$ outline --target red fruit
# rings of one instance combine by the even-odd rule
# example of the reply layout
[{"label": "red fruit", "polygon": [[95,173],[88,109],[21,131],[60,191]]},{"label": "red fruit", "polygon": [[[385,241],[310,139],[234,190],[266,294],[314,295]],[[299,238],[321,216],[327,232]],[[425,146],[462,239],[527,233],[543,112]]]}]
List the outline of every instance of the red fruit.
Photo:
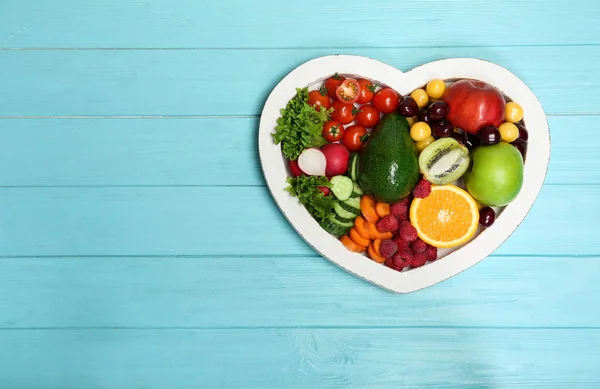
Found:
[{"label": "red fruit", "polygon": [[423,266],[427,261],[427,255],[424,253],[417,253],[419,254],[414,254],[411,263],[411,267],[413,268],[417,268]]},{"label": "red fruit", "polygon": [[390,214],[385,216],[378,221],[376,225],[378,231],[383,233],[388,232],[392,232],[398,230],[399,226],[398,227],[398,222],[394,216]]},{"label": "red fruit", "polygon": [[401,202],[393,203],[390,207],[390,214],[396,217],[399,217],[404,215],[407,214],[408,208],[408,207]]},{"label": "red fruit", "polygon": [[497,127],[504,122],[506,104],[503,96],[499,90],[486,82],[468,79],[463,79],[454,83],[447,88],[441,100],[448,104],[449,110],[446,119],[459,128],[473,134],[477,133],[481,127],[488,125]]},{"label": "red fruit", "polygon": [[335,74],[331,76],[327,79],[326,80],[323,86],[327,92],[328,96],[332,98],[332,99],[336,99],[337,97],[336,95],[337,89],[343,82],[345,79],[345,77],[339,76],[336,72]]},{"label": "red fruit", "polygon": [[323,196],[328,196],[331,192],[330,188],[325,186],[319,186],[318,189],[325,195]]},{"label": "red fruit", "polygon": [[397,250],[408,249],[410,249],[410,242],[408,242],[403,239],[399,236],[397,238],[396,236],[393,240],[397,245]]},{"label": "red fruit", "polygon": [[394,268],[394,263],[393,258],[389,258],[385,260],[384,265],[389,268]]},{"label": "red fruit", "polygon": [[431,192],[431,183],[428,181],[423,179],[418,182],[413,191],[413,194],[415,198],[426,198]]},{"label": "red fruit", "polygon": [[295,177],[299,176],[304,175],[303,171],[300,168],[297,160],[290,160],[289,163],[289,169],[292,176]]},{"label": "red fruit", "polygon": [[428,244],[425,252],[428,261],[435,261],[437,258],[438,254],[438,250],[436,247],[429,245]]},{"label": "red fruit", "polygon": [[403,205],[408,208],[412,200],[411,196],[410,195],[397,202],[402,205]]},{"label": "red fruit", "polygon": [[396,242],[390,239],[386,239],[381,242],[379,250],[380,255],[385,258],[390,258],[397,252],[398,248],[398,246]]},{"label": "red fruit", "polygon": [[418,238],[411,244],[411,248],[414,253],[423,253],[425,252],[427,248],[427,244],[419,238]]},{"label": "red fruit", "polygon": [[418,238],[418,234],[417,231],[413,225],[408,221],[402,221],[399,228],[399,234],[401,238],[408,242],[412,242],[416,240]]},{"label": "red fruit", "polygon": [[325,156],[326,160],[326,176],[331,177],[337,175],[342,175],[346,173],[348,168],[348,163],[350,156],[350,152],[343,144],[337,143],[330,143],[321,147],[320,149]]},{"label": "red fruit", "polygon": [[413,259],[413,255],[410,249],[401,249],[393,256],[394,266],[396,268],[400,269],[410,266],[411,263]]}]

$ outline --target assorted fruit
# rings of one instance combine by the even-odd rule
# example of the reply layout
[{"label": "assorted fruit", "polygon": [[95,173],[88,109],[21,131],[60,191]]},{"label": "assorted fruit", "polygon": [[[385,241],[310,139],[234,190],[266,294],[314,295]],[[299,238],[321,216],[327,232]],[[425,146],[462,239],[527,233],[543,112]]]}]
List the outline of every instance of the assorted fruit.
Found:
[{"label": "assorted fruit", "polygon": [[289,177],[287,191],[301,203],[324,230],[337,238],[350,251],[364,254],[372,260],[398,271],[414,269],[438,259],[438,249],[458,247],[470,241],[479,230],[492,227],[500,211],[517,197],[523,185],[523,168],[529,139],[522,107],[488,83],[473,79],[446,80],[434,79],[405,96],[390,88],[365,78],[345,77],[334,73],[314,90],[299,87],[296,94],[281,111],[273,137],[288,162]]}]

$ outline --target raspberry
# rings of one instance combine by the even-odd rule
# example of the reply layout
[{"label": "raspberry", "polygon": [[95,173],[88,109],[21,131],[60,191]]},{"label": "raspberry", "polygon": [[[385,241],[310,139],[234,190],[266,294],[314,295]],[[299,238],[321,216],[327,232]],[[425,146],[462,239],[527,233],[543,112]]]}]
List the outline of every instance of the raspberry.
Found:
[{"label": "raspberry", "polygon": [[401,202],[397,202],[399,203],[395,203],[390,206],[390,212],[393,216],[398,217],[399,217],[407,213],[408,209],[407,205],[405,205]]},{"label": "raspberry", "polygon": [[423,266],[427,261],[427,255],[424,253],[417,253],[419,254],[414,254],[411,263],[410,263],[412,268],[417,268]]},{"label": "raspberry", "polygon": [[389,268],[394,268],[394,263],[393,258],[389,258],[385,260],[384,265]]},{"label": "raspberry", "polygon": [[376,226],[378,231],[383,233],[385,232],[389,232],[396,231],[398,228],[398,222],[394,216],[390,214],[385,216],[378,221]]},{"label": "raspberry", "polygon": [[398,247],[397,243],[390,239],[386,239],[381,242],[379,250],[381,256],[385,258],[390,258],[397,252],[398,248]]},{"label": "raspberry", "polygon": [[397,244],[398,250],[405,249],[409,249],[410,247],[410,242],[408,242],[403,239],[399,236],[393,239],[396,244]]},{"label": "raspberry", "polygon": [[436,247],[429,245],[428,244],[425,253],[427,257],[427,260],[431,261],[435,261],[437,258],[438,253],[438,249]]},{"label": "raspberry", "polygon": [[397,252],[393,257],[394,267],[400,269],[400,270],[406,267],[410,266],[411,263],[413,259],[413,255],[410,249],[402,249]]},{"label": "raspberry", "polygon": [[431,184],[429,181],[423,179],[423,180],[419,181],[415,187],[413,191],[413,194],[415,198],[426,198],[431,192]]},{"label": "raspberry", "polygon": [[417,231],[416,230],[409,221],[402,221],[399,228],[399,234],[401,238],[408,242],[412,242],[416,240],[418,237]]},{"label": "raspberry", "polygon": [[409,195],[408,196],[399,201],[398,204],[404,205],[404,206],[408,208],[408,207],[412,201],[412,197],[413,196]]},{"label": "raspberry", "polygon": [[419,238],[418,238],[411,244],[411,248],[414,253],[423,253],[426,251],[427,245],[426,243]]}]

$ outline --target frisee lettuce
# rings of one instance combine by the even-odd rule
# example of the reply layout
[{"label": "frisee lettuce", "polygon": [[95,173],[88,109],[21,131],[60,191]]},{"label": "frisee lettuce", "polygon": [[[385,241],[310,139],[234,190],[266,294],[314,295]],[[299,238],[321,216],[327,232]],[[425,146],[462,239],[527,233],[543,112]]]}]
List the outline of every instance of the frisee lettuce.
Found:
[{"label": "frisee lettuce", "polygon": [[281,116],[277,120],[277,125],[273,134],[272,134],[275,144],[282,144],[282,151],[284,156],[290,160],[296,160],[302,151],[307,148],[315,147],[319,147],[327,143],[322,136],[322,130],[324,123],[328,121],[333,108],[326,110],[321,106],[319,112],[307,103],[309,93],[308,88],[296,88],[296,94],[280,112]]},{"label": "frisee lettuce", "polygon": [[334,196],[325,196],[318,187],[320,186],[331,187],[331,183],[323,176],[306,176],[302,175],[297,177],[287,177],[288,186],[286,189],[290,194],[298,198],[299,202],[304,205],[313,218],[320,223],[326,219],[332,214],[335,201]]}]

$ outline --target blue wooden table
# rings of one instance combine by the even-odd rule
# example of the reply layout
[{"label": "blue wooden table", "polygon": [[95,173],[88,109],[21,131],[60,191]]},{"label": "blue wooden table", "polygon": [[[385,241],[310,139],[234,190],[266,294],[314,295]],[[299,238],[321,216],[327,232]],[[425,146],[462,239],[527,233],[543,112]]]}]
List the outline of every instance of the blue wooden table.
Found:
[{"label": "blue wooden table", "polygon": [[[189,388],[600,388],[600,160],[597,148],[600,131],[600,2],[587,0],[423,1],[366,1],[184,0],[2,0],[0,12],[0,389]],[[316,255],[285,221],[266,189],[258,162],[256,142],[259,115],[267,94],[286,73],[308,59],[335,53],[367,55],[405,70],[435,59],[466,56],[491,60],[515,72],[538,95],[550,119],[552,156],[546,184],[529,216],[512,237],[489,258],[460,275],[428,289],[408,295],[390,294],[352,276]]]}]

